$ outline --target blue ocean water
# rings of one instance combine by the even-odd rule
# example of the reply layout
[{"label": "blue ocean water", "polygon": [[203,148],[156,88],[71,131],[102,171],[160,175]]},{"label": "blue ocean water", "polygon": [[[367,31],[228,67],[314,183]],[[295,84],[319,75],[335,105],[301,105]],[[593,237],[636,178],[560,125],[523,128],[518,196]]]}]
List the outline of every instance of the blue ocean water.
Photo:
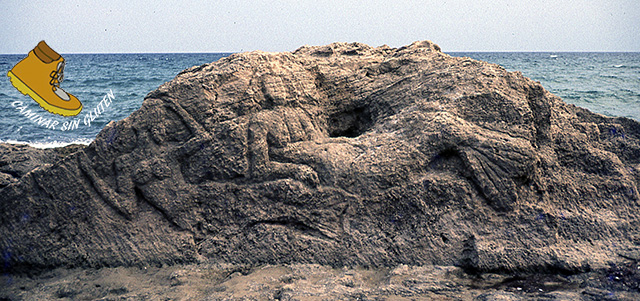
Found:
[{"label": "blue ocean water", "polygon": [[[181,71],[190,67],[212,62],[229,55],[229,53],[149,54],[62,54],[66,62],[63,81],[61,87],[66,91],[76,96],[83,103],[83,110],[78,116],[64,117],[48,113],[28,96],[22,94],[14,88],[6,74],[13,66],[25,57],[26,55],[0,55],[0,141],[15,143],[23,142],[40,147],[51,147],[74,143],[89,143],[107,123],[123,119],[139,108],[146,94],[154,90],[163,83],[171,80]],[[46,119],[59,122],[53,129],[35,123],[17,111],[15,105],[18,100],[29,109]],[[113,95],[110,105],[103,112],[87,125],[84,119],[90,112],[94,112],[106,95]],[[64,123],[77,123],[77,128],[63,131]]]},{"label": "blue ocean water", "polygon": [[549,91],[562,98],[565,102],[573,104],[607,116],[627,117],[640,121],[640,53],[601,53],[547,53],[537,52],[535,53],[454,53],[453,56],[465,56],[501,65],[510,71],[520,71],[526,76],[541,83]]},{"label": "blue ocean water", "polygon": [[[62,88],[78,97],[84,105],[83,111],[76,117],[64,117],[50,114],[42,109],[32,100],[15,89],[5,75],[15,64],[25,57],[26,55],[0,55],[0,137],[0,141],[16,143],[23,142],[42,147],[63,145],[70,143],[89,143],[109,121],[123,119],[139,108],[145,95],[186,68],[212,62],[229,55],[228,53],[188,54],[62,54],[67,63]],[[464,56],[501,65],[510,71],[520,71],[526,76],[541,83],[546,89],[559,96],[565,101],[608,116],[624,116],[640,121],[640,53],[477,53],[459,53],[448,53],[453,56]],[[36,124],[19,113],[15,105],[18,101],[44,118],[55,120],[59,124],[53,129]],[[105,96],[110,94],[114,95],[111,104],[89,124],[84,123],[85,116],[96,108]],[[64,122],[78,124],[76,129],[62,131]]]}]

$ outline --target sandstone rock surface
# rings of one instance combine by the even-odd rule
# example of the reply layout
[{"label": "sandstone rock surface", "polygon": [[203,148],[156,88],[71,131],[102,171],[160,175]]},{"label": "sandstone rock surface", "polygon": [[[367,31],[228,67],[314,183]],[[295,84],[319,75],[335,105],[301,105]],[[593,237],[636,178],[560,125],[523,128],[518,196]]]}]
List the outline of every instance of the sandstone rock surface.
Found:
[{"label": "sandstone rock surface", "polygon": [[31,147],[27,145],[0,143],[0,190],[10,184],[18,181],[23,176],[29,172],[37,168],[42,168],[50,165],[60,160],[66,156],[79,150],[84,146],[80,145],[69,145],[64,147],[40,149]]},{"label": "sandstone rock surface", "polygon": [[[95,269],[55,269],[47,271],[38,276],[12,276],[0,275],[0,300],[230,300],[467,300],[484,301],[507,300],[533,300],[556,301],[579,300],[590,301],[613,300],[635,301],[640,297],[637,286],[623,289],[630,277],[622,276],[621,280],[609,281],[609,275],[590,272],[576,275],[561,275],[543,274],[522,276],[488,273],[480,275],[470,275],[455,267],[400,265],[394,268],[387,267],[374,269],[341,267],[337,268],[315,264],[268,265],[253,267],[244,265],[188,264],[163,267],[133,268],[118,267]],[[3,288],[4,281],[12,283]]]},{"label": "sandstone rock surface", "polygon": [[317,47],[305,46],[291,53],[252,52],[236,54],[213,63],[188,69],[147,95],[141,108],[126,119],[108,124],[90,146],[5,181],[0,191],[0,240],[4,273],[65,267],[141,266],[199,262],[257,265],[302,263],[336,266],[392,267],[400,264],[457,266],[469,272],[543,271],[572,273],[602,267],[640,254],[638,187],[640,180],[640,124],[630,119],[605,117],[568,104],[517,72],[509,72],[497,65],[443,54],[437,45],[426,41],[399,48],[340,43]]}]

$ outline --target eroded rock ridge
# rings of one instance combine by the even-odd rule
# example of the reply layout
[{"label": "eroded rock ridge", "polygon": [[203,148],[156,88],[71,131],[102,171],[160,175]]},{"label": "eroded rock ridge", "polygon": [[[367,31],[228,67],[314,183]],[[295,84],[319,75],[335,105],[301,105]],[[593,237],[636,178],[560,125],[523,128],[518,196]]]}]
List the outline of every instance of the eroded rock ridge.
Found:
[{"label": "eroded rock ridge", "polygon": [[447,55],[431,42],[425,41],[398,48],[339,43],[280,53],[254,52],[235,54],[213,63],[188,69],[147,95],[140,109],[124,120],[107,124],[92,144],[57,161],[7,180],[0,193],[0,240],[5,270],[75,266],[124,266],[208,261],[249,264],[316,263],[332,265],[393,266],[399,264],[457,265],[472,271],[548,270],[579,271],[638,254],[638,184],[640,180],[640,124],[626,118],[609,118],[567,104],[518,72],[509,72],[497,65]]}]

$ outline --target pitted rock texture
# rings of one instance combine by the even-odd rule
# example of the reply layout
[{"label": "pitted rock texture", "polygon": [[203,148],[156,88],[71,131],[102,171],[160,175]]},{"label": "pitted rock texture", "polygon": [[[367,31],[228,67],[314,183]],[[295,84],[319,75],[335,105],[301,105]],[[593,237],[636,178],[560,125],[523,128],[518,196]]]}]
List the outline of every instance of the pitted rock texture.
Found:
[{"label": "pitted rock texture", "polygon": [[638,184],[640,180],[640,123],[624,118],[609,118],[567,104],[518,72],[509,72],[497,65],[448,55],[426,40],[397,48],[338,43],[317,47],[305,46],[291,53],[252,52],[236,54],[213,63],[188,69],[147,95],[141,108],[126,119],[108,124],[91,145],[52,164],[35,169],[0,191],[0,246],[3,250],[4,270],[10,272],[50,267],[125,266],[195,262],[220,262],[255,265],[266,264],[312,263],[336,266],[456,265],[470,271],[582,271],[622,260],[625,254],[638,253]]},{"label": "pitted rock texture", "polygon": [[23,176],[34,169],[48,166],[60,160],[66,156],[79,150],[84,146],[75,144],[57,148],[38,149],[24,145],[16,144],[18,145],[10,144],[0,143],[0,190],[10,184],[18,181]]}]

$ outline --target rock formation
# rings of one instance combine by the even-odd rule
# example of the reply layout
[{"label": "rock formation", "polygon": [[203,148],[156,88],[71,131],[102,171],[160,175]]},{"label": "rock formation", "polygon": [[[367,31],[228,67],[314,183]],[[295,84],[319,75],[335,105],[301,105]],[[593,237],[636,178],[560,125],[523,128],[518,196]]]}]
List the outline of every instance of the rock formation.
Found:
[{"label": "rock formation", "polygon": [[35,168],[48,166],[60,160],[67,155],[73,153],[82,148],[82,145],[69,145],[64,147],[56,148],[39,149],[23,145],[17,145],[0,143],[0,190],[12,183],[16,182],[24,175]]},{"label": "rock formation", "polygon": [[0,193],[0,240],[5,272],[62,267],[140,266],[196,262],[208,262],[255,265],[262,264],[313,263],[336,266],[455,265],[471,272],[498,271],[583,271],[639,255],[640,124],[630,119],[605,117],[566,103],[520,73],[507,71],[498,65],[443,54],[437,45],[425,41],[398,48],[339,43],[316,47],[304,46],[291,53],[254,52],[235,54],[210,64],[190,68],[146,96],[141,108],[126,119],[108,124],[89,146],[6,181]]}]

